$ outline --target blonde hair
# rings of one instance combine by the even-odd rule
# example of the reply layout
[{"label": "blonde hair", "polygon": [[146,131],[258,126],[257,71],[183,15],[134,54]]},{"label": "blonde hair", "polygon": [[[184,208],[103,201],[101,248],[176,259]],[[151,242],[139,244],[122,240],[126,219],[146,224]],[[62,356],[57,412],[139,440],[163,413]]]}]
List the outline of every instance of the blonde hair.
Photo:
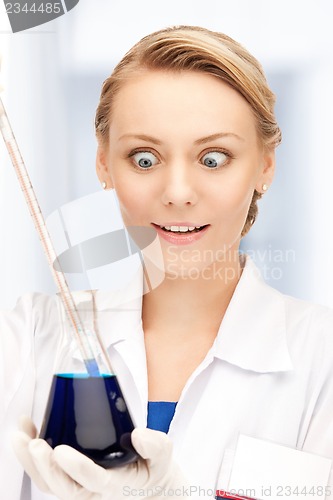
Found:
[{"label": "blonde hair", "polygon": [[[146,70],[183,71],[199,71],[221,79],[242,95],[250,105],[256,120],[258,137],[264,148],[273,149],[281,143],[281,133],[274,114],[275,96],[269,87],[261,65],[243,46],[225,34],[194,26],[178,26],[160,30],[143,38],[129,50],[115,68],[112,74],[105,81],[103,85],[95,119],[96,134],[98,139],[102,144],[106,145],[108,141],[112,103],[124,83]],[[257,201],[262,195],[255,189],[245,224],[242,233],[242,237],[246,234],[255,220],[258,212]]]}]

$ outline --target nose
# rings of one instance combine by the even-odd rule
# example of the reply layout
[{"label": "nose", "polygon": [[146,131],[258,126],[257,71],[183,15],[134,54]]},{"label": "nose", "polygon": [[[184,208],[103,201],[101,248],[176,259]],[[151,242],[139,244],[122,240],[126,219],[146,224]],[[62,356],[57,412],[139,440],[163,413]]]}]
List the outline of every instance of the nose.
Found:
[{"label": "nose", "polygon": [[198,200],[198,196],[194,174],[190,167],[185,165],[180,162],[176,162],[172,165],[168,165],[165,170],[165,174],[163,184],[162,201],[164,205],[174,205],[180,207],[188,205],[188,206],[195,205]]}]

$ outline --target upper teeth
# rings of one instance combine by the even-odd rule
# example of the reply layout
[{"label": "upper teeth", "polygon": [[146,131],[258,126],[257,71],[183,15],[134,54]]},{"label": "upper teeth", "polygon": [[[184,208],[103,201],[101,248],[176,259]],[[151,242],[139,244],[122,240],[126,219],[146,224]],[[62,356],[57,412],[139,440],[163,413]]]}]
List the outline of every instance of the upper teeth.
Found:
[{"label": "upper teeth", "polygon": [[159,226],[162,228],[170,231],[177,232],[182,232],[193,231],[194,229],[198,229],[202,226]]}]

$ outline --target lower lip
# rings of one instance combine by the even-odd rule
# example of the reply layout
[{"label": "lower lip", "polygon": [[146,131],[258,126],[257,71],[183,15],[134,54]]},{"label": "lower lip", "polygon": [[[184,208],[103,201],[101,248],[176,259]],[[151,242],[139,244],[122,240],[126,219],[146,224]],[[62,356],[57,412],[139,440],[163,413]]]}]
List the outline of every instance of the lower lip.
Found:
[{"label": "lower lip", "polygon": [[164,230],[158,226],[154,224],[154,226],[158,234],[166,241],[175,245],[187,245],[195,242],[201,239],[208,230],[209,226],[204,227],[203,229],[197,232],[196,231],[185,233],[178,233],[168,232]]}]

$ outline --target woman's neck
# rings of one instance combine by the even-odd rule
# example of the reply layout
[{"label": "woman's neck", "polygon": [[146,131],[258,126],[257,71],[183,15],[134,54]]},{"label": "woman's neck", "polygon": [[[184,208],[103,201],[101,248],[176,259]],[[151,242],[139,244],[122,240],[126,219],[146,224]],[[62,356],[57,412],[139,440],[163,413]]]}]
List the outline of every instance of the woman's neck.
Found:
[{"label": "woman's neck", "polygon": [[143,303],[143,326],[145,332],[153,331],[155,335],[163,335],[179,337],[208,334],[215,336],[241,275],[242,267],[238,258],[232,261],[224,262],[214,262],[211,266],[207,267],[195,276],[182,276],[175,278],[175,276],[166,276],[161,285],[144,296]]}]

